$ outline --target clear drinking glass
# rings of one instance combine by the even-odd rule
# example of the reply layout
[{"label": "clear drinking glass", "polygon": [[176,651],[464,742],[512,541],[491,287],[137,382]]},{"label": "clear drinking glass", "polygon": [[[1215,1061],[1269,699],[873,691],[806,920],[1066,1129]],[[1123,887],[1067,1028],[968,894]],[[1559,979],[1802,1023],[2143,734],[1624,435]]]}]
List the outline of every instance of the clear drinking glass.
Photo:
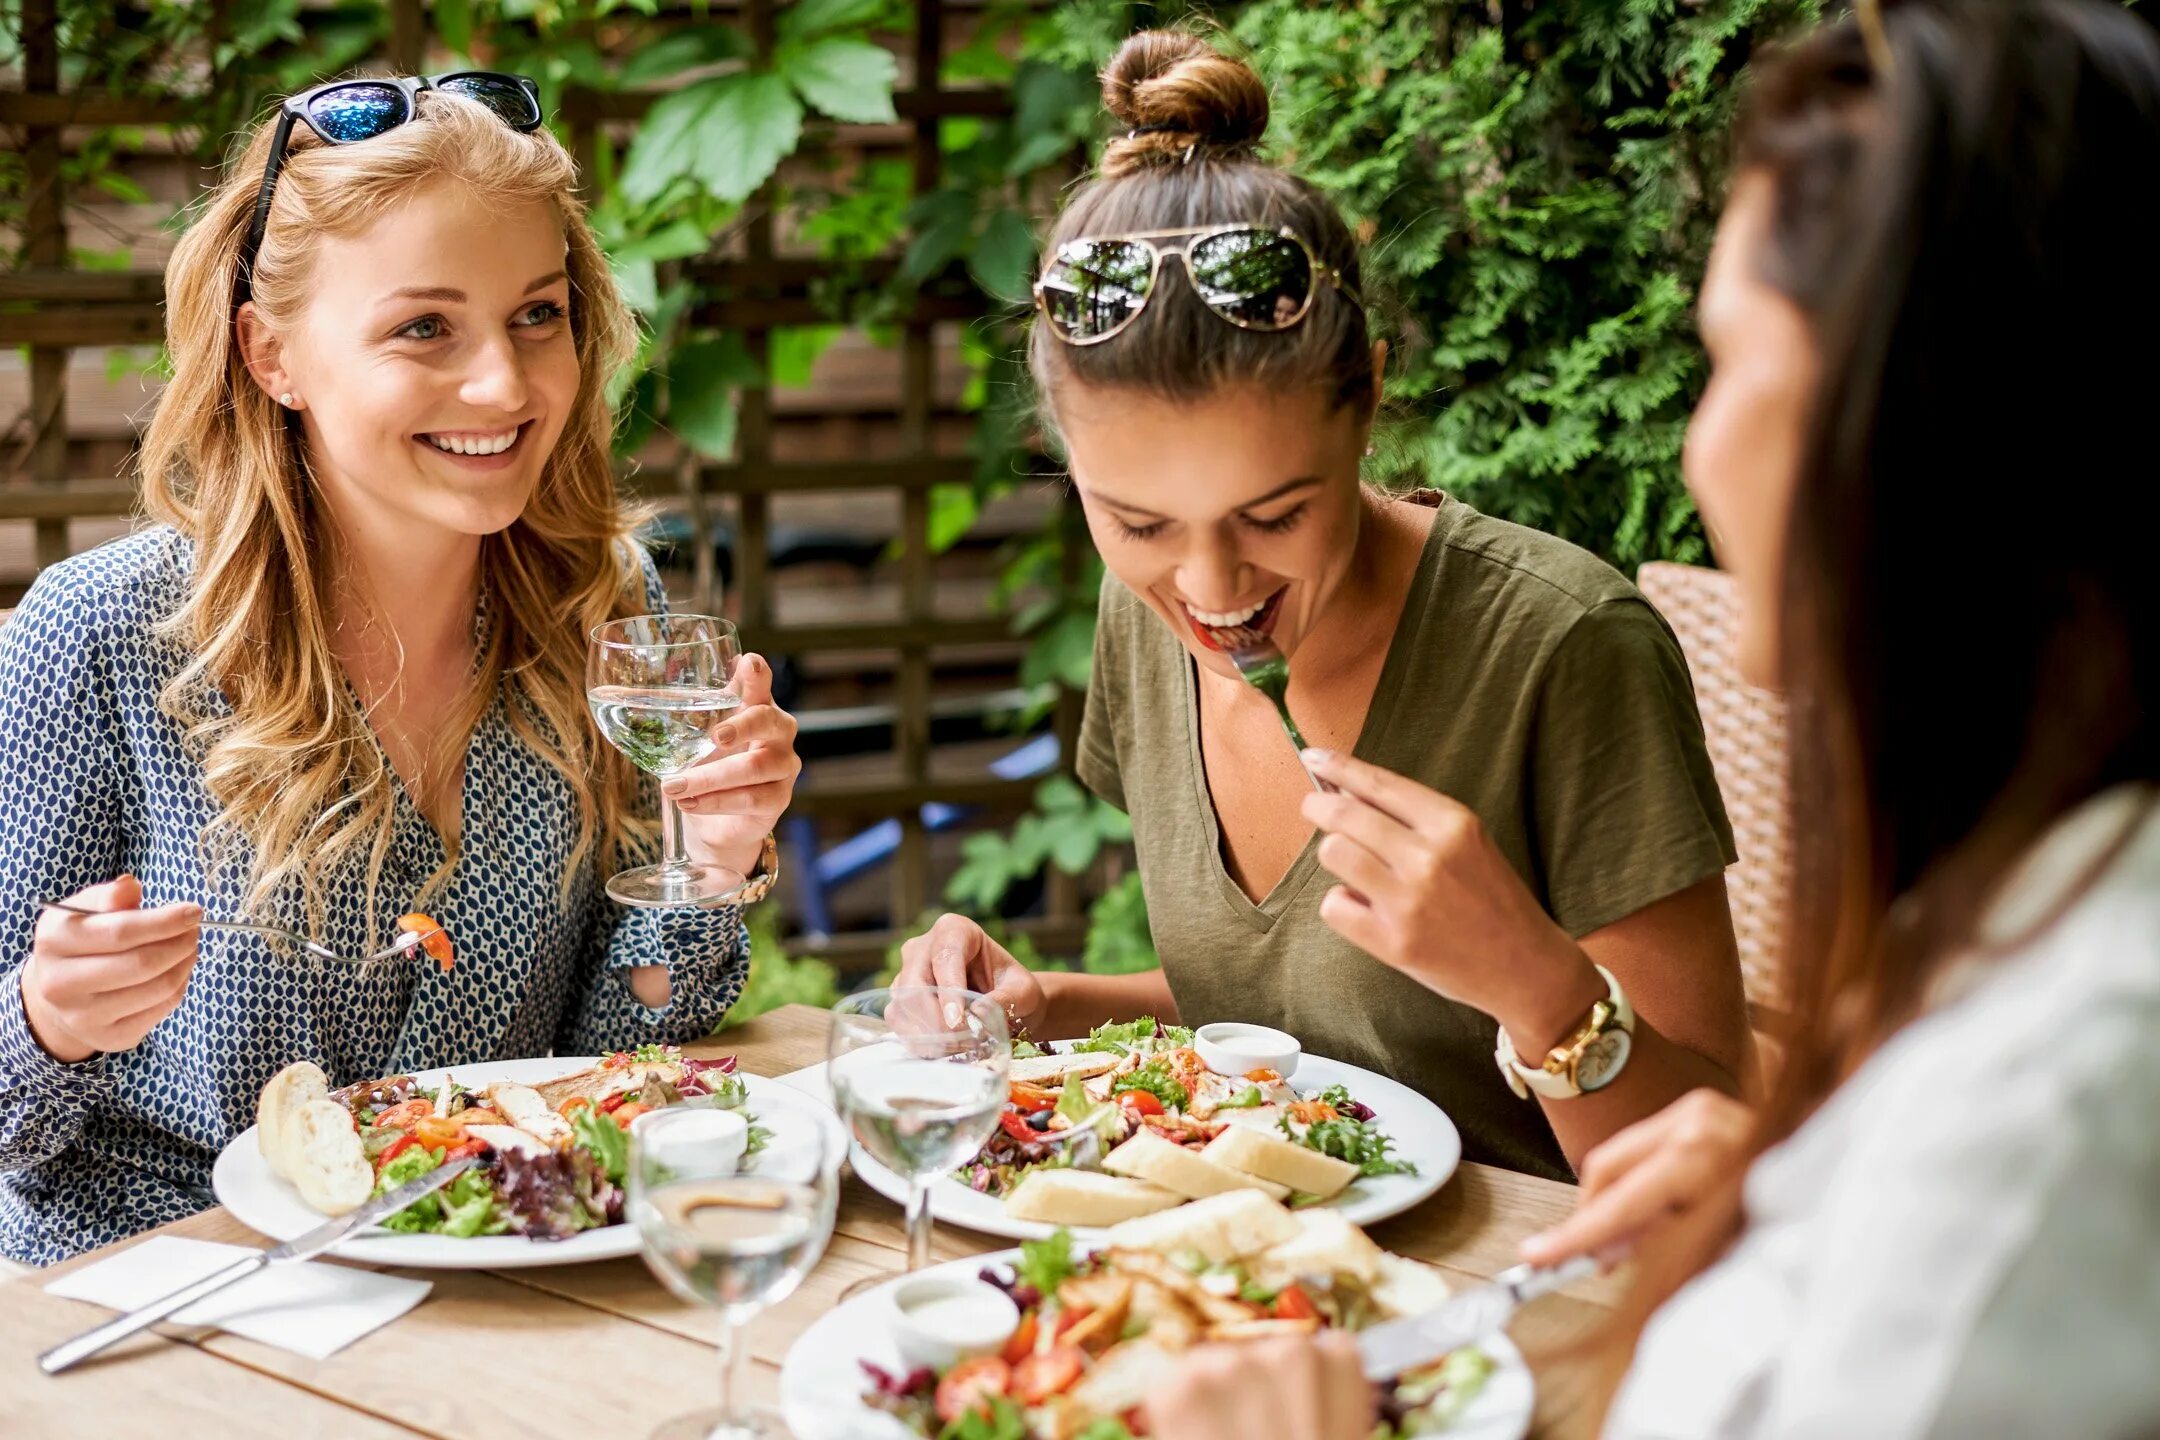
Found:
[{"label": "clear drinking glass", "polygon": [[[723,619],[699,615],[647,615],[615,620],[594,628],[589,638],[586,683],[589,706],[603,735],[638,767],[664,780],[703,759],[716,748],[711,731],[742,702],[734,680],[741,649],[735,625]],[[659,864],[624,871],[607,880],[607,893],[625,904],[656,907],[718,903],[740,891],[746,877],[726,867],[691,862],[685,849],[680,810],[662,793],[663,853]]]},{"label": "clear drinking glass", "polygon": [[712,1307],[720,1314],[720,1406],[675,1417],[653,1433],[653,1440],[755,1440],[773,1433],[737,1400],[743,1325],[793,1292],[822,1256],[832,1234],[837,1206],[839,1156],[830,1154],[822,1126],[790,1138],[784,1154],[768,1151],[741,1169],[736,1145],[727,1137],[733,1113],[701,1107],[675,1107],[641,1116],[633,1127],[626,1208],[648,1266],[670,1290],[690,1303]]},{"label": "clear drinking glass", "polygon": [[908,1270],[914,1271],[930,1262],[930,1184],[972,1158],[996,1129],[1007,1098],[1011,1044],[1003,1010],[987,996],[961,988],[898,987],[861,992],[840,1002],[833,1011],[829,1043],[829,1077],[837,1111],[866,1152],[907,1181]]}]

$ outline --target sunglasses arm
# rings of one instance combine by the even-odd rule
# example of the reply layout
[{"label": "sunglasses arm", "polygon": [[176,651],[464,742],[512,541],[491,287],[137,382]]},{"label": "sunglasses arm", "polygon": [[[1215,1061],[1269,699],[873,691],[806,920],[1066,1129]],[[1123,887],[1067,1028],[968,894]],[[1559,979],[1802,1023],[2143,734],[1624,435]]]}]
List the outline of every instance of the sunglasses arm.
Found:
[{"label": "sunglasses arm", "polygon": [[252,268],[264,235],[275,186],[283,165],[291,132],[296,119],[295,112],[289,106],[281,111],[273,136],[268,159],[240,256],[236,283],[237,305],[250,298],[252,291]]}]

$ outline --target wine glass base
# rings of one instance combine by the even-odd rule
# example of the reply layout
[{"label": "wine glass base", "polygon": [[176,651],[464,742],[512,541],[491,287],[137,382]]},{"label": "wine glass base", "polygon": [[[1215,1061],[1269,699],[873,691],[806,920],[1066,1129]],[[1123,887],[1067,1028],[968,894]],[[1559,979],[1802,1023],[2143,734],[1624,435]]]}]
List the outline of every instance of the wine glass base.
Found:
[{"label": "wine glass base", "polygon": [[692,863],[677,867],[654,865],[620,872],[607,880],[606,892],[618,902],[632,906],[651,908],[719,905],[733,898],[748,884],[745,876],[727,867]]},{"label": "wine glass base", "polygon": [[669,1419],[651,1433],[650,1440],[781,1440],[781,1433],[760,1421],[755,1412],[747,1407],[731,1415],[716,1408],[697,1411]]}]

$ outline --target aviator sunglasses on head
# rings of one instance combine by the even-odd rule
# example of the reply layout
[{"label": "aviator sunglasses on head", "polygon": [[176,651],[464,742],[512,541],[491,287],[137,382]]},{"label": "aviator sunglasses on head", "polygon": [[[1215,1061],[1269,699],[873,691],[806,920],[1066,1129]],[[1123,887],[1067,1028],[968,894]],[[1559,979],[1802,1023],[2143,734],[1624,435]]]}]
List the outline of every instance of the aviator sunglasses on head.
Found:
[{"label": "aviator sunglasses on head", "polygon": [[[1306,319],[1320,284],[1334,286],[1357,305],[1363,302],[1336,267],[1321,264],[1305,240],[1291,229],[1246,222],[1207,227],[1078,238],[1061,244],[1047,260],[1033,289],[1036,303],[1055,336],[1069,345],[1092,345],[1113,337],[1138,318],[1158,289],[1165,255],[1179,256],[1196,296],[1220,319],[1244,329],[1266,332],[1286,330]],[[1183,242],[1158,246],[1158,240]]]},{"label": "aviator sunglasses on head", "polygon": [[250,298],[252,266],[261,244],[277,178],[281,174],[294,121],[304,121],[326,144],[343,145],[375,138],[415,118],[418,94],[433,89],[461,95],[484,104],[512,129],[523,133],[538,129],[543,119],[536,82],[527,77],[497,72],[463,71],[430,76],[343,80],[324,84],[284,100],[238,268],[235,307]]}]

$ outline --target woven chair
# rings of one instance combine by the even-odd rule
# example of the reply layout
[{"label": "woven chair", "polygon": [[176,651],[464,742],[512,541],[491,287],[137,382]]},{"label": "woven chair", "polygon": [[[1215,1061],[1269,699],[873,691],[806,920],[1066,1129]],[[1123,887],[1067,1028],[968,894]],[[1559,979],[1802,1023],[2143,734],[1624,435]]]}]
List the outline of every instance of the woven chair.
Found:
[{"label": "woven chair", "polygon": [[1734,833],[1739,860],[1727,873],[1728,891],[1747,993],[1757,1028],[1775,1031],[1786,1005],[1777,988],[1774,969],[1782,943],[1792,849],[1787,794],[1787,732],[1783,704],[1776,695],[1742,681],[1736,660],[1738,594],[1730,575],[1700,567],[1660,562],[1643,565],[1637,577],[1640,589],[1676,631],[1691,672],[1709,751]]}]

